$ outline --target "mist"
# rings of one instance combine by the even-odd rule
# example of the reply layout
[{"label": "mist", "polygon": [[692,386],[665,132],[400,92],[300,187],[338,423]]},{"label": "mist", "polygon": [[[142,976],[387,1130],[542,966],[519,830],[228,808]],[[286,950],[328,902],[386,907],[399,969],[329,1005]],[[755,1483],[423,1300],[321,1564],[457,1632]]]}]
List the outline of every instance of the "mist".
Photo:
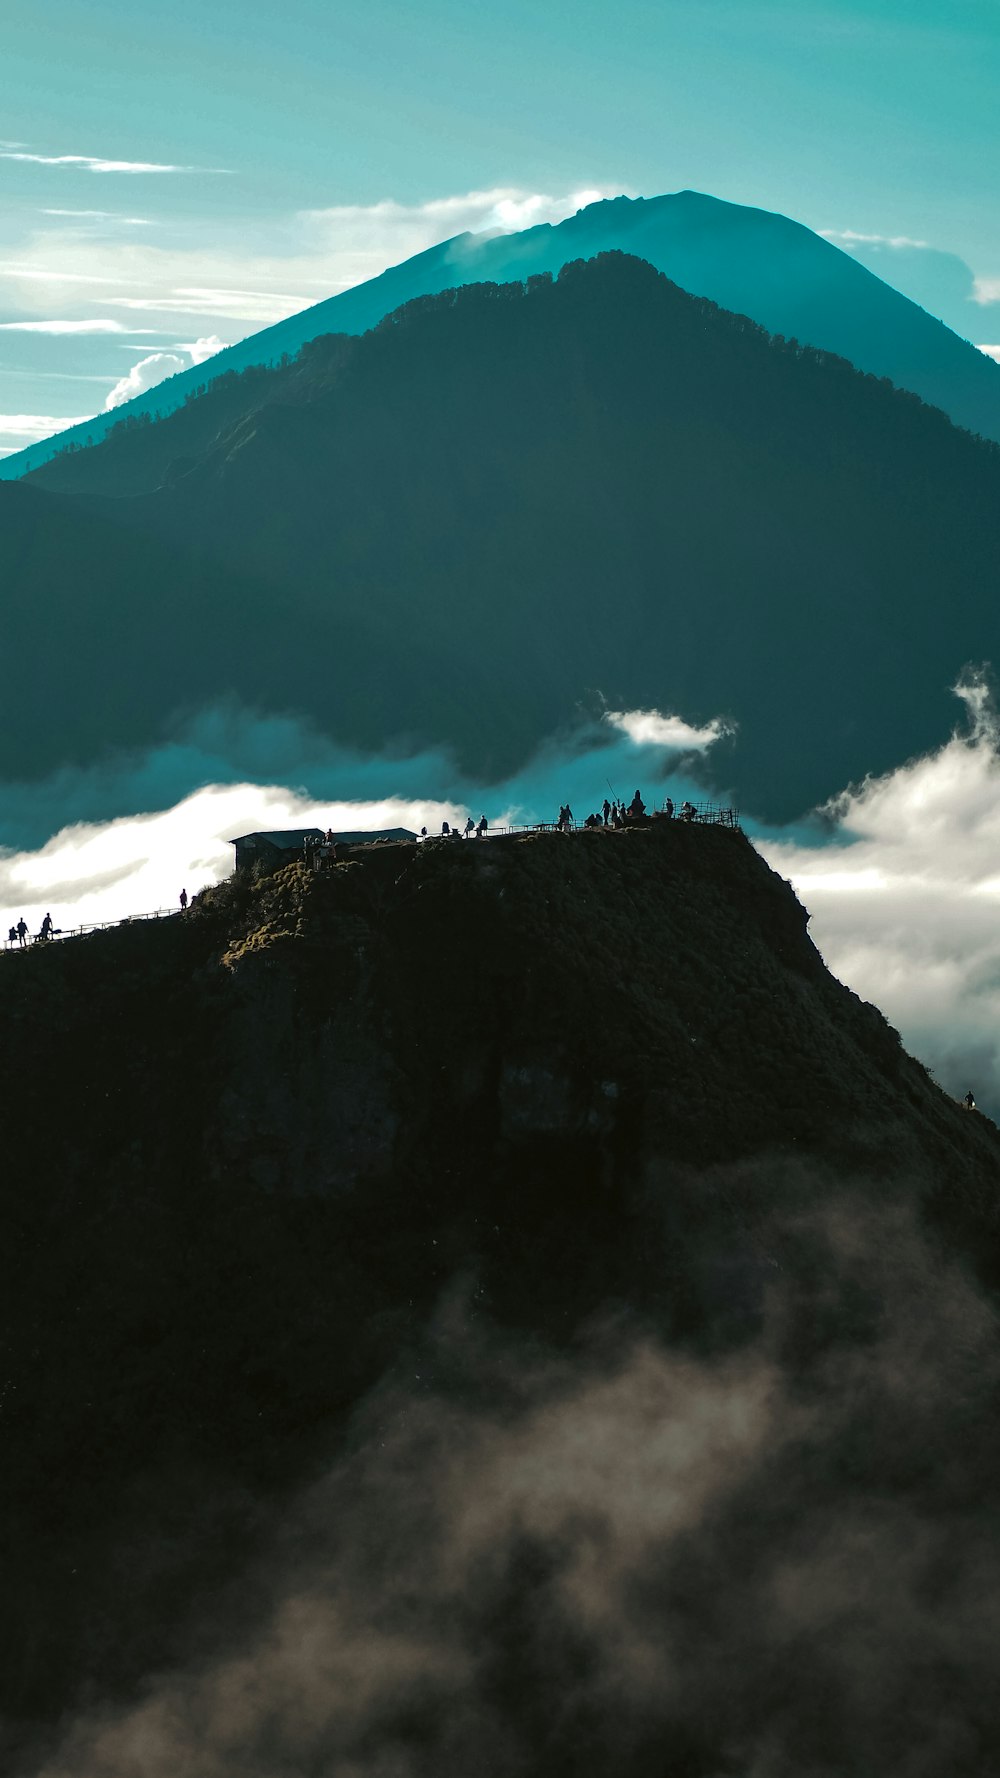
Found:
[{"label": "mist", "polygon": [[[231,872],[237,834],[304,825],[356,829],[439,827],[486,813],[492,825],[550,820],[567,800],[578,820],[610,795],[629,799],[637,786],[652,808],[665,797],[730,801],[726,778],[740,741],[720,719],[697,729],[675,713],[610,711],[550,740],[514,778],[490,787],[471,783],[444,752],[365,757],[334,747],[292,718],[259,718],[231,706],[197,716],[169,745],[85,771],[62,772],[40,786],[6,785],[0,861],[0,923],[5,934],[23,914],[34,933],[47,910],[61,929],[175,907],[182,887],[190,895]],[[773,829],[741,810],[743,825],[770,864],[791,881],[811,916],[811,933],[832,972],[887,1014],[907,1045],[957,1098],[971,1088],[982,1108],[1000,1121],[1000,874],[1000,767],[997,722],[987,680],[980,673],[956,687],[961,715],[951,738],[938,750],[852,788],[791,829]]]},{"label": "mist", "polygon": [[[787,1162],[713,1171],[700,1190],[748,1201],[764,1193],[779,1206],[742,1237],[736,1323],[730,1302],[707,1300],[702,1336],[674,1347],[633,1313],[599,1312],[561,1352],[491,1324],[472,1277],[453,1278],[428,1329],[359,1406],[342,1451],[313,1485],[277,1511],[266,1550],[177,1669],[151,1678],[130,1704],[93,1704],[64,1725],[54,1751],[21,1769],[30,1778],[292,1778],[331,1771],[353,1778],[542,1777],[582,1772],[710,1778],[904,1778],[993,1773],[1000,1742],[1000,1709],[992,1679],[1000,1617],[1000,1547],[990,1506],[997,1437],[992,1400],[999,1379],[995,1316],[960,1267],[927,1241],[914,1209],[915,1181],[843,1183]],[[686,1226],[694,1270],[717,1263],[718,1227]]]}]

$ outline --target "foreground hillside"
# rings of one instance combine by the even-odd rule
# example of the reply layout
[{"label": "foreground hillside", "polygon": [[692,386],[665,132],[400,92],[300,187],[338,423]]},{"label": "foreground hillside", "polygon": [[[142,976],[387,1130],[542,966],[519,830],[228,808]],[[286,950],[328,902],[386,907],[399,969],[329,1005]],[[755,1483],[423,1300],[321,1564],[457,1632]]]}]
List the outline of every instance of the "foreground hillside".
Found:
[{"label": "foreground hillside", "polygon": [[[73,500],[32,483],[0,489],[0,570],[9,593],[0,676],[0,769],[20,778],[91,761],[104,735],[119,749],[155,743],[189,713],[223,701],[266,714],[295,714],[321,735],[355,749],[447,747],[480,783],[519,768],[546,738],[602,708],[658,707],[697,722],[725,716],[739,727],[732,751],[713,750],[712,769],[746,807],[776,820],[795,816],[855,780],[940,743],[952,722],[949,688],[965,665],[996,653],[1000,452],[953,429],[942,415],[825,355],[799,348],[685,293],[641,262],[612,254],[528,286],[476,286],[408,306],[363,339],[319,341],[295,364],[214,389],[160,426],[126,432],[78,459],[82,479]],[[86,489],[96,463],[104,486],[129,492],[158,459],[165,486],[134,498],[98,498]]]},{"label": "foreground hillside", "polygon": [[595,1774],[989,1773],[1000,1751],[987,1597],[997,1574],[994,1290],[1000,1281],[1000,1138],[941,1094],[878,1014],[826,974],[794,897],[737,832],[655,823],[635,831],[370,848],[316,878],[299,866],[204,893],[186,916],[0,958],[0,1056],[9,1084],[0,1250],[5,1464],[2,1687],[8,1770],[61,1778],[410,1773]]}]

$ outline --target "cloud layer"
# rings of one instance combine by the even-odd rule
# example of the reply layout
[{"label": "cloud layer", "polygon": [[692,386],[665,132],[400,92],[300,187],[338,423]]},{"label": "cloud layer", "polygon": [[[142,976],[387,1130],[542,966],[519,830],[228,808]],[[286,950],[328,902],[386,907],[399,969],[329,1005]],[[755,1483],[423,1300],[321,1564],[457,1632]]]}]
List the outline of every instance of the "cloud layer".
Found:
[{"label": "cloud layer", "polygon": [[982,681],[959,688],[969,715],[968,727],[938,752],[844,794],[827,812],[833,844],[762,838],[758,842],[765,857],[793,883],[812,916],[813,934],[833,972],[880,1007],[902,1031],[908,1048],[935,1068],[945,1086],[958,1097],[969,1087],[1000,1117],[1000,759],[995,711]]},{"label": "cloud layer", "polygon": [[[857,1191],[789,1164],[725,1169],[700,1182],[699,1214],[670,1227],[694,1281],[727,1259],[727,1296],[742,1298],[747,1326],[726,1351],[671,1347],[623,1304],[558,1353],[491,1327],[474,1275],[450,1282],[433,1323],[360,1406],[343,1452],[308,1492],[280,1503],[267,1551],[183,1658],[128,1704],[96,1703],[62,1726],[57,1749],[30,1767],[35,1778],[301,1778],[321,1772],[360,1778],[520,1778],[539,1773],[606,1773],[645,1778],[671,1770],[756,1778],[927,1778],[992,1771],[1000,1730],[993,1674],[1000,1623],[1000,1557],[992,1508],[994,1394],[999,1380],[996,1318],[961,1269],[928,1248],[904,1199],[914,1182],[857,1182]],[[759,1227],[723,1228],[704,1203],[745,1202],[785,1200]]]},{"label": "cloud layer", "polygon": [[[711,745],[726,732],[720,722],[698,727],[657,711],[609,712],[598,726],[544,749],[515,780],[488,788],[468,783],[441,754],[363,759],[331,746],[291,721],[220,711],[205,714],[169,747],[90,773],[67,773],[43,786],[5,786],[7,853],[0,856],[0,920],[4,933],[23,911],[35,931],[46,909],[63,928],[174,905],[181,886],[192,892],[228,873],[233,859],[229,840],[241,832],[312,824],[337,828],[429,827],[486,812],[492,824],[550,819],[567,799],[580,819],[609,792],[628,798],[637,784],[652,807],[666,796],[703,798],[711,781]],[[1000,1118],[1000,764],[997,723],[982,680],[961,687],[966,725],[939,751],[847,792],[817,818],[791,833],[769,831],[747,820],[756,844],[773,867],[791,880],[812,917],[811,932],[833,973],[879,1007],[956,1098],[971,1086],[983,1108]],[[124,811],[114,822],[99,818],[109,806]],[[32,827],[39,837],[29,844],[16,838]]]}]

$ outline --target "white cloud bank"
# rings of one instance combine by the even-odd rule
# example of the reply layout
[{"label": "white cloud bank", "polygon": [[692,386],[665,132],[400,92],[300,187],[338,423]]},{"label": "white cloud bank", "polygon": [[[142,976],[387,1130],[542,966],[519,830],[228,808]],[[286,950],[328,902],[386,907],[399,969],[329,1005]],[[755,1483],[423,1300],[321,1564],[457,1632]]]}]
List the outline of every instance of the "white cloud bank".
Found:
[{"label": "white cloud bank", "polygon": [[169,352],[156,352],[138,361],[112,388],[105,401],[105,411],[110,411],[154,387],[172,375],[205,362],[223,347],[223,342],[216,336],[211,336],[177,347]]},{"label": "white cloud bank", "polygon": [[655,710],[637,710],[628,712],[606,711],[604,721],[624,735],[637,746],[650,746],[681,752],[702,751],[733,731],[722,720],[715,720],[701,728],[688,724],[678,716],[664,715]]},{"label": "white cloud bank", "polygon": [[[842,796],[812,835],[756,834],[754,843],[774,868],[790,879],[812,915],[812,934],[833,973],[881,1009],[900,1030],[907,1047],[936,1071],[944,1087],[958,1097],[970,1086],[986,1109],[1000,1115],[1000,738],[991,706],[981,685],[961,690],[970,719],[968,730],[929,755]],[[579,816],[603,798],[606,777],[641,785],[649,803],[662,800],[667,768],[673,797],[706,794],[678,768],[678,756],[707,748],[726,731],[722,722],[696,727],[676,716],[648,711],[608,713],[598,735],[577,750],[547,750],[512,783],[486,791],[458,784],[446,762],[431,756],[406,763],[321,760],[316,768],[346,787],[339,800],[322,801],[271,783],[212,784],[157,814],[64,827],[39,849],[0,856],[0,918],[4,934],[23,912],[34,931],[47,908],[62,928],[173,906],[182,886],[190,893],[228,873],[233,860],[228,840],[241,832],[307,824],[361,829],[386,826],[439,829],[441,821],[486,811],[495,824],[508,810],[518,822],[551,817],[568,796]],[[290,760],[305,756],[286,751],[283,769],[300,776]],[[456,793],[442,802],[442,785]]]},{"label": "white cloud bank", "polygon": [[35,932],[45,911],[51,911],[55,925],[63,930],[175,907],[182,887],[191,894],[231,873],[235,856],[230,841],[243,833],[309,826],[345,830],[396,827],[440,829],[441,822],[467,812],[436,800],[388,797],[366,802],[319,802],[283,787],[242,784],[205,787],[165,812],[65,828],[36,852],[11,853],[0,859],[0,921],[3,939],[22,911]]},{"label": "white cloud bank", "polygon": [[812,915],[812,934],[834,974],[877,1005],[901,1031],[907,1047],[936,1071],[943,1085],[958,1097],[969,1086],[1000,1117],[1000,742],[995,714],[981,684],[957,688],[969,712],[969,729],[939,750],[843,796],[830,810],[836,824],[836,845],[820,848],[773,837],[755,842],[773,867],[789,878]]}]

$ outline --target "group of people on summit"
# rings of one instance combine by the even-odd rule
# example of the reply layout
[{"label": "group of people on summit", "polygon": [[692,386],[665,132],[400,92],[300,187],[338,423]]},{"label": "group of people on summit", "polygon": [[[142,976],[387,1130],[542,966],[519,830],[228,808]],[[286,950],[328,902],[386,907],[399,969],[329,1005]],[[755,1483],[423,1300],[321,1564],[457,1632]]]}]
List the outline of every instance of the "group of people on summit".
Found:
[{"label": "group of people on summit", "polygon": [[[9,928],[7,944],[25,947],[29,936],[29,928],[22,915],[16,926]],[[39,931],[36,937],[36,942],[43,942],[51,939],[55,930],[50,913],[46,912]]]},{"label": "group of people on summit", "polygon": [[[474,835],[481,839],[486,837],[489,825],[484,813],[477,824],[469,815],[464,827],[442,820],[441,837],[449,839],[469,838]],[[430,838],[427,827],[423,825],[418,836],[421,841]]]},{"label": "group of people on summit", "polygon": [[[628,822],[646,817],[647,808],[638,788],[630,803],[605,798],[601,810],[587,816],[581,824],[585,828],[592,829],[596,827],[621,828]],[[489,825],[484,814],[477,824],[470,815],[463,826],[443,820],[440,837],[448,839],[470,838],[474,835],[481,839],[487,836]],[[689,822],[697,817],[697,809],[693,803],[685,801],[677,812],[672,799],[668,795],[660,812],[667,817]],[[554,824],[558,831],[570,831],[577,825],[571,807],[567,804],[560,806],[558,819]],[[432,837],[425,825],[420,830],[418,839],[423,841]]]},{"label": "group of people on summit", "polygon": [[[586,828],[608,827],[621,828],[629,821],[634,821],[645,817],[647,812],[645,803],[638,788],[628,806],[622,801],[605,798],[599,812],[591,812],[581,824]],[[679,819],[686,822],[692,821],[697,815],[695,804],[685,800],[677,814]],[[566,805],[560,809],[558,828],[565,829],[575,825],[571,809]],[[671,820],[675,815],[674,801],[667,795],[661,813]]]}]

